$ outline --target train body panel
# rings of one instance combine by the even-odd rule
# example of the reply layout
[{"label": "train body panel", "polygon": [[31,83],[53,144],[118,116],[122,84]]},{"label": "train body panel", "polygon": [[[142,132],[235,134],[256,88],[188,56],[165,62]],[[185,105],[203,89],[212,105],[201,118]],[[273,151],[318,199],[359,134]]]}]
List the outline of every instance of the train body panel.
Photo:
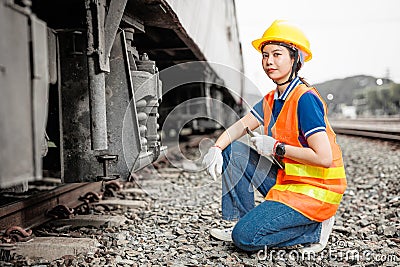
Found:
[{"label": "train body panel", "polygon": [[176,13],[183,27],[202,52],[207,62],[218,63],[211,66],[218,76],[223,80],[226,87],[233,91],[232,94],[238,104],[241,100],[243,83],[243,61],[236,18],[236,14],[234,0],[225,0],[217,1],[209,0],[197,1],[175,0],[166,0]]},{"label": "train body panel", "polygon": [[[0,189],[42,178],[42,171],[46,176],[60,177],[63,182],[85,182],[120,178],[129,179],[131,173],[150,164],[165,150],[160,139],[161,128],[172,110],[187,100],[196,99],[197,103],[188,108],[181,109],[171,127],[180,129],[181,124],[192,120],[191,127],[201,125],[211,128],[217,128],[225,118],[220,111],[218,105],[226,104],[234,110],[240,110],[243,66],[233,0],[217,1],[114,0],[59,1],[43,0],[24,1],[0,0],[0,35],[10,37],[1,39],[0,68],[1,93],[0,136],[2,149],[0,156]],[[169,76],[171,68],[180,77],[186,77],[187,81],[177,85],[174,76]],[[216,105],[211,99],[219,100]]]},{"label": "train body panel", "polygon": [[41,157],[45,123],[47,115],[47,88],[48,80],[47,43],[46,39],[47,31],[45,23],[38,19],[32,14],[16,9],[9,8],[1,0],[0,5],[0,91],[0,140],[1,144],[0,155],[0,187],[6,187],[42,178],[41,163]]}]

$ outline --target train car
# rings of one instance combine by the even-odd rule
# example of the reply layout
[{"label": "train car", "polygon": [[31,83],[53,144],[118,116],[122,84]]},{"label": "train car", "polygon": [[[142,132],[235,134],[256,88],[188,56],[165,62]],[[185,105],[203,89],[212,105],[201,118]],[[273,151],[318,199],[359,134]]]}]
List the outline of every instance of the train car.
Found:
[{"label": "train car", "polygon": [[[62,183],[123,179],[129,179],[132,173],[154,162],[166,148],[161,142],[160,134],[169,135],[173,129],[178,133],[184,124],[195,129],[213,129],[229,124],[241,109],[241,97],[243,93],[243,64],[237,24],[234,0],[213,1],[171,0],[0,0],[0,145],[0,188],[6,188],[41,179],[43,174],[61,178]],[[235,112],[227,114],[222,111],[226,107]]]}]

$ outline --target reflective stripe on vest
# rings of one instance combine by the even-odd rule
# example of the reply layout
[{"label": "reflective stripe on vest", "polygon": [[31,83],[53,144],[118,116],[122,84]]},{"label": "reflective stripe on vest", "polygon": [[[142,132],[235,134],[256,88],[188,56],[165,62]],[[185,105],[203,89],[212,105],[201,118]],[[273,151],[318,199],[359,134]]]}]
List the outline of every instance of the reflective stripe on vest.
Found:
[{"label": "reflective stripe on vest", "polygon": [[322,179],[335,179],[346,178],[345,174],[345,170],[343,166],[341,167],[337,167],[327,168],[311,166],[310,165],[296,164],[286,163],[285,166],[285,171],[286,175],[299,176],[303,176]]},{"label": "reflective stripe on vest", "polygon": [[335,214],[346,188],[346,178],[341,151],[339,147],[336,143],[336,136],[329,124],[327,117],[327,110],[326,105],[316,90],[301,84],[296,87],[287,97],[280,113],[274,122],[271,122],[272,114],[274,91],[271,92],[266,95],[263,102],[264,114],[264,128],[265,134],[268,134],[268,126],[272,126],[270,129],[273,137],[278,140],[292,146],[302,147],[299,137],[297,110],[300,97],[306,92],[311,91],[320,99],[323,104],[325,113],[324,118],[326,125],[326,130],[332,151],[333,160],[331,166],[328,168],[306,165],[287,158],[283,159],[285,166],[284,170],[278,170],[276,183],[267,194],[266,199],[281,202],[291,207],[311,219],[318,221],[322,221],[329,218]]},{"label": "reflective stripe on vest", "polygon": [[299,193],[327,203],[334,204],[339,204],[342,198],[342,194],[337,193],[327,190],[313,186],[305,184],[288,184],[286,185],[277,185],[273,186],[273,189],[281,191],[290,191],[295,193]]}]

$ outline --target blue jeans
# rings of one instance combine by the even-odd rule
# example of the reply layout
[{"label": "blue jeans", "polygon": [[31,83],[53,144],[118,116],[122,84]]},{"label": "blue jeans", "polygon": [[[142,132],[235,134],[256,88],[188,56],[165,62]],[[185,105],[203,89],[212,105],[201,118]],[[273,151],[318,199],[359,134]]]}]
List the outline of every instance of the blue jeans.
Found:
[{"label": "blue jeans", "polygon": [[239,219],[233,230],[232,235],[233,240],[236,246],[247,251],[256,251],[264,249],[265,246],[270,247],[284,247],[298,244],[315,243],[319,241],[321,230],[321,223],[312,220],[306,217],[297,211],[282,203],[268,200],[264,201],[255,208],[253,186],[265,197],[268,192],[275,183],[277,174],[277,167],[264,157],[260,156],[256,151],[247,145],[237,141],[235,141],[223,151],[222,198],[222,217],[226,220],[235,220]]}]

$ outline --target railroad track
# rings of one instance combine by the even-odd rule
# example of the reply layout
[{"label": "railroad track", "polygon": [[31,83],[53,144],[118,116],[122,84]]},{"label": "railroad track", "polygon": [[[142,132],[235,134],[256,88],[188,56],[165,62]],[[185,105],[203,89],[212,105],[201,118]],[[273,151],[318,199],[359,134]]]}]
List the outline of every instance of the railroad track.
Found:
[{"label": "railroad track", "polygon": [[97,182],[93,183],[83,183],[65,184],[50,190],[46,190],[33,194],[22,199],[16,199],[15,201],[0,206],[0,229],[7,231],[10,227],[17,226],[24,229],[30,229],[54,218],[48,213],[56,207],[64,207],[66,212],[84,203],[82,197],[89,192],[99,194],[102,190],[102,186],[101,182]]},{"label": "railroad track", "polygon": [[[80,183],[62,184],[57,179],[51,178],[47,179],[45,178],[39,182],[39,187],[43,187],[48,189],[42,189],[37,192],[28,191],[22,195],[9,193],[10,197],[0,196],[0,245],[2,237],[15,240],[13,241],[24,241],[28,240],[31,233],[31,229],[43,224],[54,219],[58,216],[63,217],[74,214],[76,209],[85,205],[91,202],[100,200],[110,189],[116,191],[121,184],[117,181]],[[181,153],[185,146],[194,147],[198,147],[200,142],[205,136],[193,136],[178,144],[177,142],[171,143],[169,147],[168,153],[177,154]],[[153,166],[162,168],[162,162],[168,160],[166,154],[159,159]],[[54,183],[55,179],[58,181],[56,185]]]},{"label": "railroad track", "polygon": [[367,137],[388,140],[396,141],[400,141],[400,118],[362,118],[358,119],[352,119],[330,120],[331,125],[336,133]]},{"label": "railroad track", "polygon": [[[10,197],[7,199],[2,196],[0,208],[0,244],[6,242],[13,241],[26,241],[30,239],[32,233],[31,229],[58,217],[63,217],[73,214],[76,207],[81,207],[89,203],[90,199],[100,195],[104,189],[104,185],[100,182],[92,183],[78,183],[58,185],[51,189],[41,191],[32,193],[28,192],[24,195],[18,195],[14,198]],[[45,178],[43,183],[47,183]]]}]

